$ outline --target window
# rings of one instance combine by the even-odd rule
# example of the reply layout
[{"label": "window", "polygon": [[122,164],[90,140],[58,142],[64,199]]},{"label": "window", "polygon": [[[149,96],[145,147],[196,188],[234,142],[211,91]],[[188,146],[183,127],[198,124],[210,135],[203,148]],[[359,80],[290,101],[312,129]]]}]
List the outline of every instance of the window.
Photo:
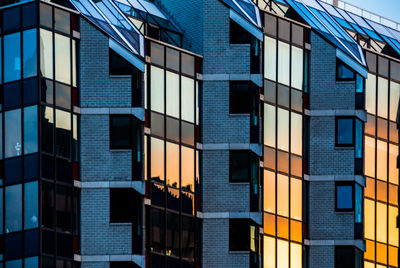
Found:
[{"label": "window", "polygon": [[233,44],[250,44],[251,42],[252,37],[247,30],[246,30],[241,26],[235,22],[231,20],[230,21],[230,43]]},{"label": "window", "polygon": [[133,221],[136,215],[138,215],[138,211],[140,206],[140,196],[131,188],[110,188],[110,223],[129,223]]},{"label": "window", "polygon": [[23,32],[23,77],[26,78],[34,76],[36,76],[37,72],[37,59],[36,50],[37,52],[36,45],[36,29],[32,29]]},{"label": "window", "polygon": [[109,74],[112,75],[132,75],[132,67],[128,62],[113,51],[109,49]]},{"label": "window", "polygon": [[354,184],[352,183],[337,183],[336,186],[336,205],[335,207],[336,211],[350,211],[354,210],[354,200],[353,196],[354,190]]},{"label": "window", "polygon": [[115,116],[110,116],[110,149],[131,149],[132,145],[131,134],[131,117],[127,115],[117,115],[119,116],[113,115]]},{"label": "window", "polygon": [[251,101],[249,89],[249,83],[247,82],[231,82],[230,89],[230,101],[229,106],[230,110],[230,114],[247,114],[251,112],[251,105],[250,101]]},{"label": "window", "polygon": [[126,262],[110,262],[110,268],[138,268],[141,267],[136,264],[137,263],[132,262],[128,262],[128,261]]},{"label": "window", "polygon": [[242,150],[244,151],[230,151],[230,181],[233,182],[249,182],[250,180],[251,174],[251,166],[253,165],[257,165],[258,161],[258,157],[253,153],[249,152],[251,151],[246,151]]},{"label": "window", "polygon": [[338,81],[354,81],[355,79],[355,74],[353,70],[352,70],[346,65],[342,62],[338,60],[337,61],[337,77],[336,77]]},{"label": "window", "polygon": [[229,219],[229,251],[251,251],[255,252],[255,249],[257,242],[253,240],[258,240],[258,234],[257,229],[249,220],[245,219]]},{"label": "window", "polygon": [[363,253],[357,248],[349,246],[336,246],[335,249],[335,267],[338,268],[362,268],[363,266]]},{"label": "window", "polygon": [[15,33],[8,35],[4,36],[4,51],[7,51],[7,53],[4,53],[4,66],[7,66],[7,68],[4,68],[4,81],[5,83],[21,79],[21,48],[20,39],[21,33]]},{"label": "window", "polygon": [[354,127],[353,122],[354,124],[354,119],[352,118],[336,118],[336,146],[353,146],[354,144],[354,133],[353,129]]},{"label": "window", "polygon": [[56,80],[67,84],[71,84],[71,47],[69,38],[55,33],[55,42],[54,40],[55,48],[55,78]]},{"label": "window", "polygon": [[276,52],[277,42],[275,39],[265,36],[264,37],[264,49],[265,53],[264,58],[264,77],[271,80],[276,81],[276,66],[277,54]]}]

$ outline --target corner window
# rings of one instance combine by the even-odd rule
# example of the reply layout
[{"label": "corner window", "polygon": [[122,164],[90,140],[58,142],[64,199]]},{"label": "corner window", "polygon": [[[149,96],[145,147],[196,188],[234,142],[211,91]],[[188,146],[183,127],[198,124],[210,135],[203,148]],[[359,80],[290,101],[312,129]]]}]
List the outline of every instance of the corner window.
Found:
[{"label": "corner window", "polygon": [[336,211],[353,211],[354,209],[354,196],[353,198],[354,192],[354,183],[337,183],[336,186]]},{"label": "corner window", "polygon": [[245,29],[235,22],[231,20],[230,21],[230,44],[250,44],[251,42],[252,37],[249,33],[249,32],[245,30]]},{"label": "corner window", "polygon": [[130,149],[132,148],[131,131],[131,116],[127,115],[119,115],[117,116],[111,116],[110,119],[110,149]]},{"label": "corner window", "polygon": [[354,81],[355,79],[355,72],[341,61],[339,60],[337,60],[337,80],[340,81]]},{"label": "corner window", "polygon": [[257,252],[258,244],[258,239],[259,235],[257,226],[256,226],[250,221],[246,219],[229,219],[229,251],[246,251]]},{"label": "corner window", "polygon": [[140,196],[131,188],[110,188],[110,223],[131,223],[134,219],[138,213],[140,206]]},{"label": "corner window", "polygon": [[253,83],[247,82],[231,82],[230,86],[229,109],[230,114],[248,114],[252,112],[253,103],[258,103],[256,97],[257,99],[257,87],[252,84]]},{"label": "corner window", "polygon": [[354,144],[354,118],[353,118],[340,117],[336,118],[336,146],[353,146]]},{"label": "corner window", "polygon": [[254,177],[254,170],[258,170],[258,157],[253,153],[249,151],[243,151],[230,151],[230,182],[249,182],[250,178]]},{"label": "corner window", "polygon": [[362,268],[363,266],[363,254],[358,248],[350,246],[336,246],[335,249],[335,267],[338,268]]},{"label": "corner window", "polygon": [[109,49],[109,74],[112,75],[132,75],[132,66],[124,59],[113,51]]}]

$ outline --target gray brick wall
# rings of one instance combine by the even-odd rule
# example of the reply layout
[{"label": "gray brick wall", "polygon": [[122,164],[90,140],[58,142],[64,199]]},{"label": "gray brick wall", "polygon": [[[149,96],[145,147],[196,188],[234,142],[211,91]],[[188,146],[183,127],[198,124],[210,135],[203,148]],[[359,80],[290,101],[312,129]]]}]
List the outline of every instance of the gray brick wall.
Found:
[{"label": "gray brick wall", "polygon": [[309,267],[312,268],[333,268],[334,266],[334,246],[313,246],[315,247],[310,247],[309,256],[310,261],[309,263]]},{"label": "gray brick wall", "polygon": [[83,19],[80,19],[81,24],[80,28],[81,32],[80,49],[80,85],[81,89],[80,94],[80,103],[81,107],[131,107],[131,78],[127,77],[110,77],[109,72],[109,41],[108,37],[95,27]]}]

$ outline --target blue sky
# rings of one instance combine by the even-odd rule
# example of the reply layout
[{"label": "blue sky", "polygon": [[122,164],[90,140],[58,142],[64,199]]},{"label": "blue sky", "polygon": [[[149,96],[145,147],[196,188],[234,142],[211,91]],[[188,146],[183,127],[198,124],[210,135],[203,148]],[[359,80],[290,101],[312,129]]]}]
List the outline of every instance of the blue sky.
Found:
[{"label": "blue sky", "polygon": [[344,0],[344,1],[372,12],[387,18],[389,18],[396,21],[400,23],[400,0]]}]

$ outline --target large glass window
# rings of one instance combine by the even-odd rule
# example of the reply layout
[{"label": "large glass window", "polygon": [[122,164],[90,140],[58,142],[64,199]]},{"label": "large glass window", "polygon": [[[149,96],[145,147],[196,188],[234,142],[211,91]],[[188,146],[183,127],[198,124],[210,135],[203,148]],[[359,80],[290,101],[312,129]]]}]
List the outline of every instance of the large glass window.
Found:
[{"label": "large glass window", "polygon": [[387,143],[383,141],[379,140],[377,140],[377,166],[377,172],[376,177],[381,180],[386,181],[387,181]]},{"label": "large glass window", "polygon": [[275,39],[265,36],[264,39],[264,54],[265,52],[264,61],[264,77],[271,80],[276,81],[276,57],[277,59],[276,51],[277,43]]},{"label": "large glass window", "polygon": [[156,111],[162,113],[164,113],[164,70],[157,67],[151,66],[151,97],[151,110]]},{"label": "large glass window", "polygon": [[195,112],[194,108],[195,102],[194,103],[195,95],[194,81],[193,79],[183,76],[181,77],[182,81],[181,98],[181,102],[182,120],[188,121],[192,123],[194,123],[195,118],[194,113]]},{"label": "large glass window", "polygon": [[292,52],[291,73],[291,86],[293,87],[301,90],[303,86],[303,50],[294,46],[292,46]]},{"label": "large glass window", "polygon": [[390,83],[390,120],[395,121],[396,121],[400,95],[400,84],[392,81]]},{"label": "large glass window", "polygon": [[364,159],[365,165],[365,175],[372,176],[370,177],[375,177],[375,140],[372,138],[367,136],[366,135],[364,139],[365,141],[365,155]]},{"label": "large glass window", "polygon": [[265,236],[264,237],[263,259],[264,261],[264,268],[275,268],[275,239],[271,237]]},{"label": "large glass window", "polygon": [[277,147],[282,150],[287,151],[289,150],[289,112],[286,110],[279,108],[278,109],[278,133],[277,131],[278,142]]},{"label": "large glass window", "polygon": [[9,186],[5,188],[5,232],[8,233],[14,232],[22,230],[22,186],[20,183],[19,185]]},{"label": "large glass window", "polygon": [[275,173],[267,170],[264,170],[264,197],[264,211],[270,212],[271,213],[275,213]]},{"label": "large glass window", "polygon": [[399,246],[399,230],[396,223],[398,214],[398,208],[393,206],[389,206],[389,220],[388,218],[389,233],[388,235],[389,239],[388,243],[394,246]]},{"label": "large glass window", "polygon": [[339,211],[353,210],[354,208],[353,200],[354,200],[353,194],[354,190],[353,189],[354,185],[350,184],[341,183],[337,183],[336,186],[336,210]]},{"label": "large glass window", "polygon": [[15,34],[5,35],[3,40],[4,42],[4,51],[7,51],[7,53],[4,53],[4,65],[8,68],[4,68],[4,81],[5,83],[21,79],[21,46],[20,42],[21,34],[19,33],[13,33]]},{"label": "large glass window", "polygon": [[24,196],[24,229],[28,229],[37,228],[39,223],[38,204],[39,193],[38,192],[38,183],[36,180],[35,182],[25,183]]},{"label": "large glass window", "polygon": [[379,202],[377,202],[376,205],[376,233],[377,231],[376,236],[377,241],[384,243],[387,243],[387,205]]},{"label": "large glass window", "polygon": [[273,147],[275,147],[275,128],[276,112],[276,108],[273,106],[268,104],[264,104],[264,144]]},{"label": "large glass window", "polygon": [[277,266],[280,268],[288,268],[289,266],[289,243],[286,241],[278,239],[277,242]]},{"label": "large glass window", "polygon": [[34,76],[36,76],[37,72],[37,62],[36,33],[36,29],[32,29],[23,32],[23,77],[26,78]]},{"label": "large glass window", "polygon": [[290,51],[290,45],[286,43],[279,41],[278,44],[278,82],[287,85],[289,85],[289,79]]},{"label": "large glass window", "polygon": [[[40,30],[40,58],[41,74],[45,77],[53,80],[53,33],[49,31],[41,29]],[[41,7],[43,6],[42,4]]]},{"label": "large glass window", "polygon": [[277,213],[282,216],[289,217],[289,180],[287,176],[278,173],[277,178]]},{"label": "large glass window", "polygon": [[376,76],[372,74],[368,74],[368,76],[366,80],[366,108],[367,112],[371,114],[375,114],[376,112]]},{"label": "large glass window", "polygon": [[302,219],[302,181],[298,179],[292,178],[291,177],[290,194],[290,210],[291,218],[296,219],[301,221]]},{"label": "large glass window", "polygon": [[371,239],[375,240],[375,204],[374,200],[364,199],[364,229],[365,227],[364,234],[365,238]]},{"label": "large glass window", "polygon": [[37,106],[32,106],[28,107],[25,107],[24,110],[24,154],[34,153],[38,151],[38,117]]},{"label": "large glass window", "polygon": [[291,153],[293,153],[301,156],[302,154],[302,144],[303,140],[302,139],[302,116],[299,114],[292,112],[291,115]]},{"label": "large glass window", "polygon": [[71,56],[70,39],[67,37],[57,34],[55,34],[55,78],[56,80],[67,84],[71,84]]},{"label": "large glass window", "polygon": [[150,146],[151,146],[151,178],[159,181],[163,181],[164,179],[164,143],[161,139],[151,138]]},{"label": "large glass window", "polygon": [[21,109],[20,109],[9,111],[5,113],[5,157],[7,158],[22,155],[21,122]]},{"label": "large glass window", "polygon": [[167,101],[166,112],[167,114],[174,117],[179,118],[179,75],[171,72],[167,71],[166,76],[166,99],[167,97],[166,103]]},{"label": "large glass window", "polygon": [[182,146],[181,147],[181,177],[182,189],[192,191],[194,191],[194,175],[195,163],[194,159],[195,153],[194,155],[194,150],[188,147]]},{"label": "large glass window", "polygon": [[173,143],[167,142],[166,145],[166,163],[167,185],[172,186],[176,188],[179,188],[179,145]]},{"label": "large glass window", "polygon": [[384,118],[388,118],[388,80],[384,78],[380,77],[378,77],[378,106],[377,108],[378,112],[378,116],[380,116]]},{"label": "large glass window", "polygon": [[350,146],[354,145],[354,134],[353,129],[354,123],[353,125],[354,119],[352,118],[336,118],[336,145],[339,146]]}]

